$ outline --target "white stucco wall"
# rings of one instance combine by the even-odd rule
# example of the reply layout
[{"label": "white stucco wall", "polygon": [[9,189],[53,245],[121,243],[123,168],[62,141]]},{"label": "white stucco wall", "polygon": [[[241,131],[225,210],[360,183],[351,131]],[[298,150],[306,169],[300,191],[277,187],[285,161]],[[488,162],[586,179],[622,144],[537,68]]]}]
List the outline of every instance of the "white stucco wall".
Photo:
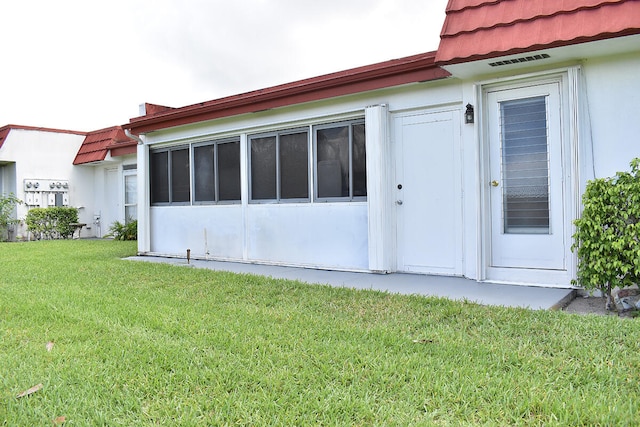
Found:
[{"label": "white stucco wall", "polygon": [[136,155],[131,155],[112,157],[108,154],[106,160],[95,164],[80,165],[76,167],[91,171],[93,181],[90,194],[91,204],[86,208],[87,226],[83,231],[83,236],[102,237],[109,232],[110,226],[116,221],[125,223],[124,192],[124,177],[123,165],[136,165]]},{"label": "white stucco wall", "polygon": [[591,137],[593,142],[594,168],[596,177],[614,176],[617,171],[629,171],[629,162],[635,157],[640,156],[640,121],[638,117],[640,106],[640,53],[615,58],[607,57],[585,61],[583,66],[590,120],[591,124]]},{"label": "white stucco wall", "polygon": [[[28,179],[40,179],[67,180],[69,184],[69,206],[82,207],[79,211],[79,221],[84,222],[89,219],[89,211],[92,205],[93,176],[91,171],[73,166],[73,160],[84,139],[84,135],[40,130],[19,129],[12,129],[0,150],[0,161],[13,162],[15,166],[15,184],[12,190],[19,199],[25,200],[24,181]],[[18,205],[17,212],[18,219],[24,219],[28,210],[26,204]],[[23,223],[14,235],[28,237]]]}]

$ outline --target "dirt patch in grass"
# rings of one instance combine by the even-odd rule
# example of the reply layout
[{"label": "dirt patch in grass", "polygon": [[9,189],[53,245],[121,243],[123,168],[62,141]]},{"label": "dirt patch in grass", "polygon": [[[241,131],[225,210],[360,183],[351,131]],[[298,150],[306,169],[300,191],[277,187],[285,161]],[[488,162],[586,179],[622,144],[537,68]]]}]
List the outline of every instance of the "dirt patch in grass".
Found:
[{"label": "dirt patch in grass", "polygon": [[578,295],[578,296],[568,303],[562,310],[570,313],[583,314],[609,315],[618,316],[617,312],[613,311],[609,311],[605,309],[606,300],[605,298],[588,296],[586,297]]}]

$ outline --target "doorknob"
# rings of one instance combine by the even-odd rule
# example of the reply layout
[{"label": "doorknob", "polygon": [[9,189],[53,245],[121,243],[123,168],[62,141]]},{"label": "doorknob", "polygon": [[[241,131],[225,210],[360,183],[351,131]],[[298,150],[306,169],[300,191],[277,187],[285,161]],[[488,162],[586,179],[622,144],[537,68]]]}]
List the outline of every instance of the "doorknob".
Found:
[{"label": "doorknob", "polygon": [[491,186],[496,187],[500,184],[499,183],[497,180],[493,180],[492,182],[491,180]]},{"label": "doorknob", "polygon": [[403,203],[403,201],[401,200],[397,200],[396,203],[398,205],[402,205]]}]

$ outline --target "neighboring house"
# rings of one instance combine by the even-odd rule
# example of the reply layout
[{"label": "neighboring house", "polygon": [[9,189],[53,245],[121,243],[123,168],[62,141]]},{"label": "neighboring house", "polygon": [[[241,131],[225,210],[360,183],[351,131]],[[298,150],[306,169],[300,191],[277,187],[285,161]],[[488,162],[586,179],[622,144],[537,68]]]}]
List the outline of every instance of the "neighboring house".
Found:
[{"label": "neighboring house", "polygon": [[[65,206],[86,207],[79,210],[79,221],[90,221],[91,214],[92,187],[87,185],[91,176],[85,171],[75,168],[72,164],[73,158],[85,138],[86,133],[64,130],[11,125],[0,128],[0,194],[5,195],[13,194],[24,202],[16,208],[16,218],[24,220],[28,210],[34,207]],[[8,238],[13,239],[29,239],[24,221],[11,229]]]},{"label": "neighboring house", "polygon": [[[0,195],[13,194],[24,202],[16,207],[16,218],[24,220],[29,209],[36,207],[69,206],[78,208],[79,222],[87,225],[80,230],[82,237],[102,237],[112,222],[136,217],[136,142],[126,137],[121,127],[115,127],[88,133],[64,130],[8,125],[0,128]],[[23,220],[18,226],[14,227],[8,237],[14,239],[31,239]]]},{"label": "neighboring house", "polygon": [[175,109],[155,109],[123,126],[142,140],[138,147],[139,253],[183,257],[190,248],[191,257],[354,271],[423,273],[463,276],[477,280],[568,286],[575,275],[576,257],[571,251],[572,221],[580,215],[580,198],[587,180],[628,168],[629,161],[640,154],[640,122],[637,118],[640,96],[640,1],[626,0],[535,1],[525,0],[450,0],[439,50]]},{"label": "neighboring house", "polygon": [[73,165],[78,165],[82,169],[90,172],[93,191],[93,216],[91,220],[93,231],[92,236],[101,237],[108,233],[111,225],[117,221],[124,223],[137,218],[137,186],[136,141],[127,137],[120,125],[88,133],[73,161]]}]

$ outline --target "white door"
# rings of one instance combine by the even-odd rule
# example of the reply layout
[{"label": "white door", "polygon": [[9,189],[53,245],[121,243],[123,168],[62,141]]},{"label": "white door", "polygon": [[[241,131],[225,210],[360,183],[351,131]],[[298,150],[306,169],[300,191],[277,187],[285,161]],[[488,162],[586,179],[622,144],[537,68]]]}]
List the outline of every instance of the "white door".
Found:
[{"label": "white door", "polygon": [[446,111],[398,116],[394,117],[394,140],[396,144],[396,175],[395,190],[397,217],[397,270],[407,272],[454,275],[462,274],[462,240],[461,236],[462,222],[460,158],[460,128],[458,111]]},{"label": "white door", "polygon": [[108,233],[110,228],[115,221],[119,221],[120,201],[118,170],[117,168],[112,168],[110,169],[105,169],[105,178],[104,197],[102,201],[101,212],[101,234],[102,236]]},{"label": "white door", "polygon": [[559,83],[549,83],[521,88],[491,91],[487,93],[489,176],[485,187],[489,193],[490,239],[489,267],[552,270],[566,270],[565,214],[560,92]]}]

